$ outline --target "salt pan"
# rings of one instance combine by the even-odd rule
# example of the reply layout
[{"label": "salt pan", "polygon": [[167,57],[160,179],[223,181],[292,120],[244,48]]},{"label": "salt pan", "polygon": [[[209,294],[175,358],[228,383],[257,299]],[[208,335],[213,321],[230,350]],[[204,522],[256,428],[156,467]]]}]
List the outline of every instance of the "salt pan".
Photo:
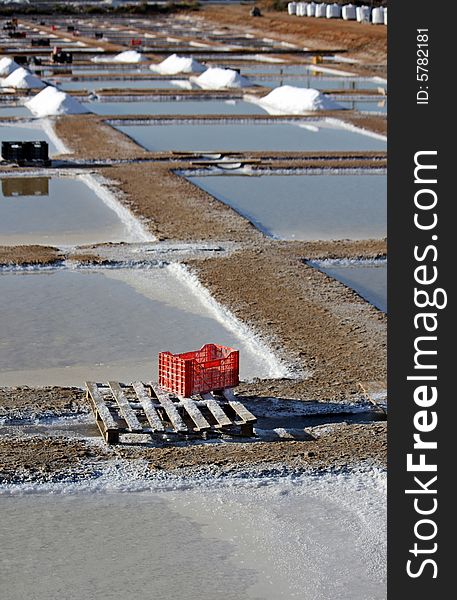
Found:
[{"label": "salt pan", "polygon": [[90,61],[100,63],[100,62],[113,63],[136,63],[145,62],[147,59],[140,53],[136,51],[130,50],[121,53],[114,56],[97,56],[92,58]]},{"label": "salt pan", "polygon": [[216,67],[212,67],[208,69],[198,77],[191,78],[191,80],[203,89],[214,89],[237,88],[248,87],[252,85],[249,79],[242,76],[235,70]]},{"label": "salt pan", "polygon": [[76,99],[66,93],[51,86],[48,86],[31,99],[24,104],[35,116],[40,117],[67,114],[81,114],[91,112]]},{"label": "salt pan", "polygon": [[16,69],[5,79],[1,83],[2,87],[9,87],[19,89],[33,89],[44,88],[45,86],[42,80],[37,77],[24,68],[20,67]]},{"label": "salt pan", "polygon": [[182,73],[201,73],[205,71],[206,67],[191,57],[178,56],[177,54],[172,54],[159,64],[150,66],[150,69],[158,73],[165,75],[172,75]]},{"label": "salt pan", "polygon": [[15,70],[19,68],[19,65],[12,59],[8,57],[3,57],[0,61],[0,76],[2,77],[6,77],[12,73]]},{"label": "salt pan", "polygon": [[325,110],[335,110],[342,109],[342,106],[332,100],[323,94],[318,90],[311,88],[301,88],[285,85],[277,88],[256,102],[272,114],[301,114],[312,111]]}]

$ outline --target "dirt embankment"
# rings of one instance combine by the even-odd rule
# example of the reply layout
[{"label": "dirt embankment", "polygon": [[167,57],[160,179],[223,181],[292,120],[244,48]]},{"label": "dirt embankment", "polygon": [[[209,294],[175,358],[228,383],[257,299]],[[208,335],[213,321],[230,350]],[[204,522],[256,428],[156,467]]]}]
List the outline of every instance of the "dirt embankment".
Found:
[{"label": "dirt embankment", "polygon": [[21,388],[0,388],[0,419],[6,418],[8,421],[21,420],[26,419],[31,420],[42,417],[46,414],[51,414],[60,416],[75,415],[81,413],[89,412],[89,406],[82,391],[78,388],[51,387],[41,388],[19,387]]},{"label": "dirt embankment", "polygon": [[231,257],[188,262],[201,281],[221,304],[228,307],[238,317],[266,337],[277,354],[309,374],[308,378],[298,380],[259,382],[254,391],[284,397],[294,397],[303,399],[346,400],[358,391],[358,382],[380,380],[386,378],[386,316],[360,298],[352,290],[304,263],[302,255],[289,245],[279,245],[273,243],[252,249],[241,250]]},{"label": "dirt embankment", "polygon": [[78,479],[92,477],[108,466],[113,459],[122,459],[128,463],[140,460],[146,463],[152,477],[157,472],[167,471],[187,477],[209,468],[212,474],[224,475],[261,467],[266,471],[279,467],[299,471],[337,469],[343,469],[361,464],[386,467],[386,423],[375,423],[363,425],[334,425],[324,428],[309,428],[309,441],[280,441],[272,443],[256,442],[212,444],[193,444],[178,447],[172,446],[150,448],[146,447],[122,446],[108,447],[86,441],[59,437],[30,436],[26,438],[13,435],[5,435],[0,438],[0,484],[28,482],[40,482]]},{"label": "dirt embankment", "polygon": [[64,253],[57,248],[37,245],[25,245],[23,246],[0,246],[0,267],[5,267],[48,266],[57,265],[65,261],[70,261],[87,264],[101,264],[107,261],[96,254],[82,251],[76,251],[70,254]]},{"label": "dirt embankment", "polygon": [[94,159],[132,159],[143,158],[148,154],[142,148],[120,132],[104,122],[103,118],[93,115],[66,115],[55,119],[55,130],[57,135],[71,151],[72,156],[89,160]]},{"label": "dirt embankment", "polygon": [[60,255],[58,249],[52,247],[36,245],[30,245],[26,246],[0,246],[0,266],[27,265],[48,265],[60,260]]},{"label": "dirt embankment", "polygon": [[146,164],[132,164],[100,170],[102,174],[116,182],[118,189],[122,190],[124,201],[135,214],[146,220],[150,230],[159,240],[170,239],[185,241],[194,241],[215,240],[237,242],[261,241],[262,235],[247,221],[239,217],[231,208],[216,200],[208,194],[185,179],[172,172],[173,164],[165,163],[150,163]]},{"label": "dirt embankment", "polygon": [[241,5],[213,5],[205,6],[201,9],[200,13],[208,23],[216,24],[220,27],[228,25],[237,27],[241,30],[249,30],[258,37],[262,38],[266,35],[277,40],[296,44],[310,49],[323,50],[342,49],[347,50],[348,55],[368,63],[382,64],[386,62],[387,52],[387,28],[383,26],[376,26],[338,19],[333,20],[291,16],[285,11],[275,11],[268,8],[268,3],[262,1],[258,3],[263,16],[259,18],[253,18],[249,16],[251,6]]}]

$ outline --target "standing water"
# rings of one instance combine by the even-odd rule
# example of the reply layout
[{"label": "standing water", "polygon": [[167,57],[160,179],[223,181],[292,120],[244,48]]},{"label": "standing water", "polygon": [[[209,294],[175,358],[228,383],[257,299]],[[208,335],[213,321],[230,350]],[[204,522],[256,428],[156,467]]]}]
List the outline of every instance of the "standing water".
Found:
[{"label": "standing water", "polygon": [[[80,178],[60,177],[49,178],[37,177],[6,177],[1,179],[0,202],[0,244],[7,245],[30,244],[49,244],[57,246],[101,242],[138,241],[138,237],[131,232],[112,207],[107,205],[99,195]],[[113,207],[118,203],[113,199]]]},{"label": "standing water", "polygon": [[251,176],[241,175],[190,177],[189,180],[233,208],[253,223],[262,231],[270,236],[283,239],[316,240],[380,238],[386,236],[386,175],[370,174],[328,174],[324,173],[317,175],[269,175]]},{"label": "standing water", "polygon": [[3,302],[0,317],[3,350],[0,360],[0,377],[3,385],[83,385],[85,380],[101,381],[111,379],[129,382],[137,380],[157,380],[157,356],[159,351],[183,352],[198,349],[206,343],[215,342],[240,349],[240,373],[242,378],[278,376],[284,375],[268,352],[253,341],[249,332],[241,330],[220,311],[208,305],[197,290],[170,267],[145,270],[113,269],[92,269],[6,272],[0,275]]},{"label": "standing water", "polygon": [[324,151],[362,151],[373,150],[386,151],[386,140],[322,121],[267,122],[259,120],[258,122],[248,121],[241,123],[235,120],[209,123],[196,122],[190,123],[173,123],[134,125],[117,125],[117,129],[126,134],[148,150],[155,151]]},{"label": "standing water", "polygon": [[[72,494],[71,484],[63,494],[0,497],[3,519],[2,534],[3,592],[8,600],[22,600],[27,597],[42,600],[93,598],[138,600],[148,597],[170,600],[184,596],[190,600],[212,600],[220,596],[228,600],[337,600],[384,600],[386,592],[385,572],[386,546],[385,473],[370,471],[343,475],[303,476],[290,480],[231,480],[194,485],[185,481],[170,481],[161,491],[146,482],[129,483],[126,477],[117,478],[123,490],[150,490],[133,493]],[[107,481],[106,488],[115,490],[119,484]],[[58,484],[51,489],[59,492]]]}]

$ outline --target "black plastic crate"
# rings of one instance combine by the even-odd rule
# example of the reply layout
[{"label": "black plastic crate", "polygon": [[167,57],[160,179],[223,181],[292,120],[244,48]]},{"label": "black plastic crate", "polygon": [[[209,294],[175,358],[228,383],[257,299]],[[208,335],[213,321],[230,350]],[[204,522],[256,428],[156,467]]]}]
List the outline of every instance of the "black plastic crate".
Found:
[{"label": "black plastic crate", "polygon": [[13,60],[19,65],[27,65],[28,63],[28,57],[24,55],[16,55],[18,56],[13,56]]},{"label": "black plastic crate", "polygon": [[24,153],[23,142],[9,141],[3,141],[1,147],[1,153],[2,159],[7,161],[14,162],[19,162],[24,160]]},{"label": "black plastic crate", "polygon": [[73,61],[73,54],[69,52],[61,51],[60,52],[52,53],[52,59],[53,63],[64,64],[71,64]]},{"label": "black plastic crate", "polygon": [[43,141],[31,141],[27,142],[17,141],[3,141],[1,148],[1,157],[6,161],[15,163],[21,166],[26,165],[41,165],[48,166],[52,163],[49,158],[49,147],[47,142]]},{"label": "black plastic crate", "polygon": [[31,41],[31,46],[34,47],[50,47],[50,39],[48,38],[32,38]]}]

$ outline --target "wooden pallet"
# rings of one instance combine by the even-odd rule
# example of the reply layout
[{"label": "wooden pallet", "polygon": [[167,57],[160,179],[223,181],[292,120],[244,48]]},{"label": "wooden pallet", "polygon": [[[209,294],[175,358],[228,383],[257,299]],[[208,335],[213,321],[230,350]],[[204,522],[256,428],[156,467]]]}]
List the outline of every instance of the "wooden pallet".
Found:
[{"label": "wooden pallet", "polygon": [[232,390],[225,390],[220,397],[210,393],[190,398],[179,397],[164,390],[154,383],[135,382],[129,385],[111,381],[106,384],[86,382],[86,396],[91,405],[100,432],[108,444],[117,444],[121,433],[158,435],[162,437],[176,436],[184,439],[224,434],[251,437],[256,417],[240,402],[234,396]]}]

